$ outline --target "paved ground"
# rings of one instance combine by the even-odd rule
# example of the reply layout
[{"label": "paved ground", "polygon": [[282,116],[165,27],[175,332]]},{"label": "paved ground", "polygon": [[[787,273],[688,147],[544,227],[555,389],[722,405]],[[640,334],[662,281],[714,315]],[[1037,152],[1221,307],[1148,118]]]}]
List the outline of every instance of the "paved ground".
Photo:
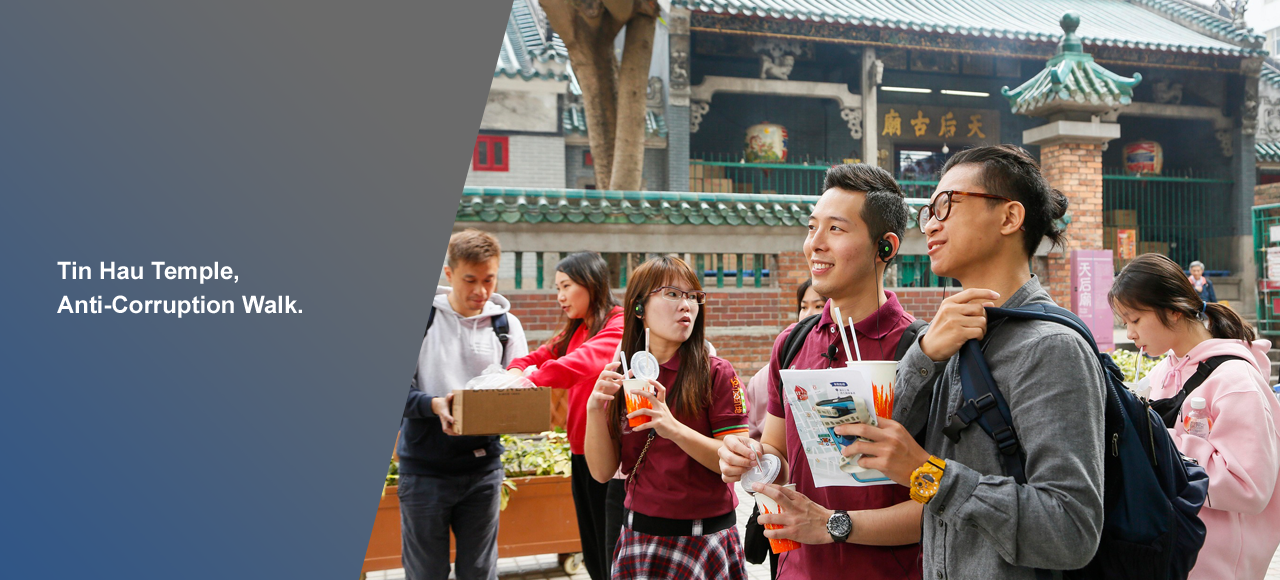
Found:
[{"label": "paved ground", "polygon": [[[583,568],[573,575],[566,574],[559,566],[556,554],[538,556],[502,559],[499,562],[499,577],[503,580],[545,580],[556,579],[591,580]],[[734,486],[739,495],[739,506],[737,510],[739,532],[741,533],[750,514],[753,500],[740,487]],[[769,569],[767,563],[760,565],[746,564],[749,580],[769,580]],[[404,580],[403,570],[392,570],[384,572],[372,572],[367,575],[367,580]],[[1280,580],[1280,550],[1273,558],[1265,580]],[[450,580],[455,580],[451,574]]]}]

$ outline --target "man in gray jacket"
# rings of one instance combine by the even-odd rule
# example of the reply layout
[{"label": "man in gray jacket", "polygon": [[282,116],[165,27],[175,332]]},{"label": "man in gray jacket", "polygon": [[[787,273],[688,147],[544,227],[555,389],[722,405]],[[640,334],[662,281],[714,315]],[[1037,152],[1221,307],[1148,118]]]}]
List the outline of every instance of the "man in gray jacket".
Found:
[{"label": "man in gray jacket", "polygon": [[[451,411],[452,393],[493,364],[501,369],[528,352],[526,339],[519,320],[508,312],[511,303],[495,292],[501,249],[494,236],[471,228],[450,237],[445,274],[452,287],[438,287],[433,303],[429,326],[420,348],[417,370],[409,390],[397,450],[400,462],[399,496],[402,520],[402,560],[407,580],[447,580],[450,570],[450,530],[457,540],[456,572],[457,580],[496,580],[500,490],[504,475],[500,459],[503,449],[497,436],[459,436],[454,432]],[[505,317],[507,337],[500,337],[495,319]]]},{"label": "man in gray jacket", "polygon": [[[912,498],[924,504],[922,531],[924,578],[1029,578],[1052,576],[1046,570],[1072,570],[1088,564],[1099,542],[1103,516],[1103,474],[1104,378],[1092,348],[1072,330],[1049,322],[1006,320],[987,325],[984,306],[1016,307],[1036,303],[1054,303],[1027,265],[1043,237],[1058,244],[1063,233],[1054,223],[1066,213],[1067,199],[1045,181],[1033,159],[1019,147],[1004,145],[971,149],[957,154],[947,163],[931,204],[919,213],[934,274],[958,280],[965,289],[943,300],[932,323],[898,365],[893,421],[881,420],[879,428],[862,425],[843,426],[836,432],[868,438],[845,448],[845,455],[865,454],[859,464],[878,470],[911,489]],[[1004,473],[1001,455],[993,439],[972,423],[954,441],[943,433],[954,412],[964,403],[955,355],[970,338],[980,340],[993,377],[1007,401],[1025,456],[1026,485]],[[923,448],[909,435],[927,427]]]}]

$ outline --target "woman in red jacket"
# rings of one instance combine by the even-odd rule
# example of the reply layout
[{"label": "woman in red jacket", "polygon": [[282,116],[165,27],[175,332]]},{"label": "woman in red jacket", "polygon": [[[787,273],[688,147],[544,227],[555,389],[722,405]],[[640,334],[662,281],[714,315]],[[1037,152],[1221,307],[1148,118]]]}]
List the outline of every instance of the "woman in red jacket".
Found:
[{"label": "woman in red jacket", "polygon": [[571,450],[571,483],[585,565],[592,580],[607,580],[613,555],[606,553],[604,545],[606,484],[597,482],[591,476],[584,454],[586,402],[601,371],[614,356],[622,336],[623,320],[621,308],[610,291],[608,264],[598,253],[582,252],[569,255],[557,264],[555,278],[559,304],[565,316],[564,326],[549,342],[527,356],[511,361],[509,372],[520,374],[528,367],[538,367],[527,377],[537,386],[569,389],[567,429]]}]

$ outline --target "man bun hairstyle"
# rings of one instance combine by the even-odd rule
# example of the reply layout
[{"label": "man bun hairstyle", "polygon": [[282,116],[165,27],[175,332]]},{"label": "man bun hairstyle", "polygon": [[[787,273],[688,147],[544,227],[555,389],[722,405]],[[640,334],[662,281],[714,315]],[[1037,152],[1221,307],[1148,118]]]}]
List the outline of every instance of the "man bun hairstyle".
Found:
[{"label": "man bun hairstyle", "polygon": [[874,245],[888,233],[894,233],[901,242],[905,233],[909,214],[902,190],[891,174],[878,166],[866,164],[845,164],[829,167],[824,180],[823,191],[835,188],[853,192],[865,192],[866,196],[860,215],[867,226],[871,241]]},{"label": "man bun hairstyle", "polygon": [[[1055,223],[1064,216],[1068,208],[1068,200],[1062,192],[1052,187],[1044,177],[1036,161],[1025,149],[1012,145],[1003,144],[968,149],[953,155],[942,168],[942,175],[957,165],[976,164],[982,167],[982,183],[989,194],[1005,196],[1022,204],[1025,210],[1024,225],[1024,248],[1028,256],[1033,256],[1042,239],[1047,237],[1053,245],[1063,247],[1064,230]],[[987,200],[991,203],[999,203],[999,200]]]},{"label": "man bun hairstyle", "polygon": [[447,265],[452,269],[456,268],[459,262],[465,262],[471,264],[481,264],[496,256],[500,256],[501,250],[498,240],[492,234],[473,228],[469,228],[453,234],[450,238],[447,249]]}]

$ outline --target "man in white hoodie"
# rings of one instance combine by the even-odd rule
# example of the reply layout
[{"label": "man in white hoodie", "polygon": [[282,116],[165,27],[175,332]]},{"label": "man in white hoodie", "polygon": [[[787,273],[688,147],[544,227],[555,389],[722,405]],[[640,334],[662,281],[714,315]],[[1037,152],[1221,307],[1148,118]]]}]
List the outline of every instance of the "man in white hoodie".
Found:
[{"label": "man in white hoodie", "polygon": [[527,343],[520,321],[509,313],[510,301],[495,293],[501,247],[493,235],[469,228],[450,237],[445,275],[451,286],[438,286],[404,413],[397,450],[400,461],[399,495],[402,518],[402,560],[407,580],[446,580],[450,571],[450,529],[457,541],[456,576],[458,580],[496,580],[500,488],[504,477],[500,459],[503,449],[497,436],[458,436],[453,430],[452,393],[493,364],[505,369],[512,360],[528,354]]}]

